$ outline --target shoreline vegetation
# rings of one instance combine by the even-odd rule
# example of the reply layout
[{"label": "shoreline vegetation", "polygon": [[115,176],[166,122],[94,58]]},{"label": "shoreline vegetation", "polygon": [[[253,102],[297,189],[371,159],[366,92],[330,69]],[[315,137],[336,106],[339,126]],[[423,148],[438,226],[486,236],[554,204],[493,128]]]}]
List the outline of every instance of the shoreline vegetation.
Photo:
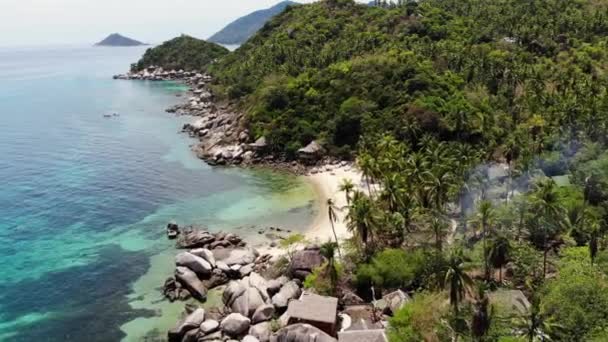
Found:
[{"label": "shoreline vegetation", "polygon": [[[538,340],[603,341],[608,339],[608,136],[607,24],[608,2],[515,0],[493,3],[476,0],[449,2],[439,0],[376,2],[369,7],[347,0],[327,0],[288,8],[235,51],[195,68],[149,65],[115,79],[182,80],[192,88],[185,102],[166,111],[195,117],[182,131],[199,140],[192,150],[210,165],[260,166],[284,169],[309,177],[320,196],[327,197],[309,233],[284,235],[275,246],[284,252],[281,256],[252,250],[238,237],[169,225],[169,232],[186,250],[177,257],[175,277],[166,282],[169,298],[203,297],[209,283],[223,287],[223,310],[207,312],[193,306],[170,334],[172,340],[191,341],[209,338],[235,338],[244,341],[274,341],[316,335],[323,341],[372,340],[398,342],[439,341],[534,341]],[[307,238],[328,239],[320,245],[307,244]],[[337,178],[350,172],[352,182],[338,182]]]}]

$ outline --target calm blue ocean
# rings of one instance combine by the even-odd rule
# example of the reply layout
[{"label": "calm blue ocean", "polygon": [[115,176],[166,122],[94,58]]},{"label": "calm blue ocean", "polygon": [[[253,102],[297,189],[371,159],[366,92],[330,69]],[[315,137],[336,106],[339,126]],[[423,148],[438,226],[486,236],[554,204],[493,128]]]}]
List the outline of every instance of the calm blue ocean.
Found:
[{"label": "calm blue ocean", "polygon": [[[143,48],[47,47],[43,48],[0,48],[0,255],[0,341],[137,341],[156,334],[163,336],[166,328],[173,323],[184,304],[170,304],[162,300],[159,288],[172,270],[173,245],[164,237],[164,227],[171,219],[181,224],[198,223],[215,230],[235,230],[257,242],[257,227],[276,224],[300,230],[309,224],[315,212],[314,193],[310,185],[295,177],[263,171],[210,168],[194,157],[188,147],[194,142],[177,131],[188,118],[175,118],[163,110],[180,100],[175,95],[185,90],[177,84],[111,80],[111,75],[123,72],[143,54]],[[104,118],[103,113],[118,112],[118,117]]]}]

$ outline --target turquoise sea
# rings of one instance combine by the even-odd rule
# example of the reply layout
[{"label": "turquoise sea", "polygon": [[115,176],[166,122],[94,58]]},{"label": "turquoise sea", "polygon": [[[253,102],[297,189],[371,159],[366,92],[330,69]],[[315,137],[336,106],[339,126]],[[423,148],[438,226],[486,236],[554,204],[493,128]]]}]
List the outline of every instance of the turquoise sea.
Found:
[{"label": "turquoise sea", "polygon": [[[123,72],[143,54],[143,48],[42,47],[38,48],[0,48],[0,266],[0,341],[138,341],[164,335],[183,307],[182,303],[171,304],[163,300],[159,289],[172,271],[174,250],[163,234],[166,223],[173,220],[180,224],[200,224],[212,230],[232,230],[247,237],[253,244],[261,242],[257,228],[273,225],[299,230],[309,225],[317,209],[313,188],[300,178],[266,171],[211,168],[194,157],[189,148],[193,141],[178,132],[188,117],[176,118],[163,110],[180,100],[176,95],[185,90],[179,84],[111,80],[111,75]],[[104,118],[104,113],[118,112],[118,117]]]}]

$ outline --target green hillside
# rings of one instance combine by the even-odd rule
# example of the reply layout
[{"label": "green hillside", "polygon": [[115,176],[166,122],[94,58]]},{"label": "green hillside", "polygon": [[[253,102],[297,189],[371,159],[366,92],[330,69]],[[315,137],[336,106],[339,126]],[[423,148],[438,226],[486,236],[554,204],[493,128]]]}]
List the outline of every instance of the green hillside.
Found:
[{"label": "green hillside", "polygon": [[312,139],[319,139],[335,154],[347,155],[355,148],[360,136],[389,132],[400,139],[415,144],[426,132],[442,140],[459,141],[475,145],[491,155],[513,140],[541,148],[563,138],[568,139],[580,134],[596,137],[605,137],[606,118],[605,105],[606,34],[608,30],[605,1],[527,0],[506,0],[489,2],[480,0],[403,2],[401,6],[371,7],[344,0],[334,0],[290,8],[267,24],[242,47],[222,60],[213,70],[219,80],[217,91],[232,99],[238,99],[249,115],[250,125],[257,136],[265,135],[275,151],[286,152],[288,156]]},{"label": "green hillside", "polygon": [[183,35],[170,40],[158,46],[148,49],[140,60],[131,67],[132,71],[139,71],[151,65],[160,66],[166,69],[205,70],[210,63],[230,52],[225,48],[219,45],[194,38],[186,35]]}]

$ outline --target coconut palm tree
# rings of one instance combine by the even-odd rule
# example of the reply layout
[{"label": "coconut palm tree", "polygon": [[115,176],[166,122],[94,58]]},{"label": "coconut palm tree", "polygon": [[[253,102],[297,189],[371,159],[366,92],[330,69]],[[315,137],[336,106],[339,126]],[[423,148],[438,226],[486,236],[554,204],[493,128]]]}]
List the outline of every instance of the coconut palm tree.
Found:
[{"label": "coconut palm tree", "polygon": [[502,268],[506,265],[509,260],[511,255],[512,247],[509,239],[505,236],[501,234],[495,237],[491,242],[489,248],[488,255],[489,261],[492,265],[494,267],[499,269],[499,282],[502,283]]},{"label": "coconut palm tree", "polygon": [[380,195],[380,199],[386,203],[390,212],[396,212],[403,205],[401,204],[402,192],[404,191],[400,177],[398,174],[393,174],[386,177],[383,184],[384,187],[382,192]]},{"label": "coconut palm tree", "polygon": [[459,305],[465,297],[466,293],[469,292],[473,282],[469,275],[464,270],[464,262],[461,252],[453,253],[449,260],[448,266],[444,280],[445,287],[448,289],[450,303],[452,306],[455,314],[458,314],[458,309]]},{"label": "coconut palm tree", "polygon": [[343,179],[340,185],[339,186],[339,191],[341,191],[345,193],[346,201],[347,205],[350,205],[350,199],[351,201],[350,195],[352,191],[353,191],[355,187],[354,184],[351,179]]},{"label": "coconut palm tree", "polygon": [[552,322],[541,312],[539,300],[535,296],[532,300],[531,307],[527,316],[520,316],[513,320],[513,324],[516,328],[519,335],[527,338],[529,342],[534,342],[538,341],[545,342],[550,342],[552,340],[549,334],[554,330],[559,328],[559,325]]},{"label": "coconut palm tree", "polygon": [[373,240],[373,231],[376,224],[376,215],[373,201],[366,195],[359,191],[355,191],[349,211],[346,217],[347,227],[360,241],[364,247],[367,255],[369,251],[369,240]]},{"label": "coconut palm tree", "polygon": [[543,258],[543,278],[546,277],[547,267],[547,256],[549,251],[548,234],[548,226],[555,221],[560,214],[562,209],[559,203],[558,195],[556,191],[556,185],[552,178],[547,178],[537,183],[535,191],[532,196],[535,204],[539,210],[538,213],[544,221],[542,224],[542,236]]},{"label": "coconut palm tree", "polygon": [[373,195],[372,194],[371,183],[372,178],[373,158],[369,154],[365,152],[361,152],[358,158],[357,157],[357,162],[358,166],[361,171],[363,177],[367,187],[369,196]]},{"label": "coconut palm tree", "polygon": [[435,237],[435,247],[438,253],[441,253],[443,244],[443,238],[445,237],[448,226],[444,218],[439,214],[433,214],[430,220],[430,227]]},{"label": "coconut palm tree", "polygon": [[491,202],[484,200],[479,203],[478,212],[475,219],[481,227],[481,231],[483,243],[484,267],[484,273],[486,281],[489,281],[490,277],[490,271],[488,251],[487,240],[492,223],[493,224],[495,217],[493,206]]},{"label": "coconut palm tree", "polygon": [[594,262],[598,252],[598,243],[599,229],[597,225],[594,225],[591,232],[590,236],[589,245],[589,249],[591,262],[592,266]]},{"label": "coconut palm tree", "polygon": [[328,241],[320,246],[320,254],[327,259],[327,269],[326,267],[327,276],[329,277],[333,292],[335,293],[337,285],[338,279],[338,271],[336,266],[335,255],[335,251],[338,250],[338,244],[334,242]]},{"label": "coconut palm tree", "polygon": [[473,315],[471,323],[471,332],[474,338],[479,341],[482,341],[484,336],[487,334],[491,326],[493,311],[489,301],[489,298],[485,292],[484,284],[479,284],[473,306]]},{"label": "coconut palm tree", "polygon": [[504,155],[507,162],[508,170],[508,180],[506,184],[506,195],[505,200],[508,204],[509,199],[509,195],[510,187],[513,187],[513,161],[520,155],[521,141],[517,140],[517,135],[509,136],[506,141],[504,147]]},{"label": "coconut palm tree", "polygon": [[333,233],[335,238],[336,248],[338,251],[339,257],[342,258],[342,256],[339,247],[339,242],[335,228],[334,224],[338,219],[336,213],[337,208],[336,208],[332,199],[327,199],[327,205],[328,215],[331,225]]},{"label": "coconut palm tree", "polygon": [[428,199],[433,208],[443,213],[445,203],[448,202],[450,193],[455,184],[455,178],[453,173],[447,169],[437,168],[426,173],[427,177],[424,185]]}]

